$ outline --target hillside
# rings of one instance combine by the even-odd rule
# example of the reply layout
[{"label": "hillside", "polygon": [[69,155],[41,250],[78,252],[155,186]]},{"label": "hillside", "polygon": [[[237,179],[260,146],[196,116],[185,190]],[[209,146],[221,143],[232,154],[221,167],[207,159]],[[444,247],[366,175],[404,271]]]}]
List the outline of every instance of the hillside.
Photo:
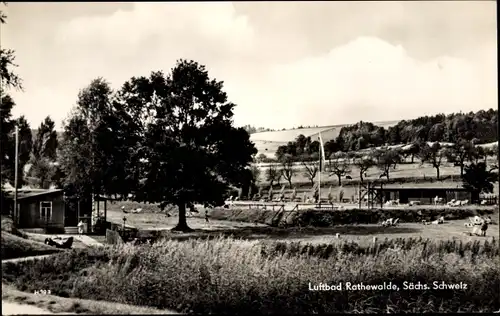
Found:
[{"label": "hillside", "polygon": [[[257,155],[264,154],[270,158],[274,158],[276,151],[278,147],[287,143],[287,142],[295,140],[295,138],[301,134],[312,139],[316,140],[321,131],[323,141],[326,142],[337,137],[343,127],[349,126],[354,124],[344,124],[342,125],[335,125],[310,128],[300,128],[281,131],[270,131],[254,133],[250,134],[250,140],[253,141],[258,151]],[[396,125],[400,121],[385,121],[383,122],[375,122],[374,124],[381,127],[388,128]]]}]

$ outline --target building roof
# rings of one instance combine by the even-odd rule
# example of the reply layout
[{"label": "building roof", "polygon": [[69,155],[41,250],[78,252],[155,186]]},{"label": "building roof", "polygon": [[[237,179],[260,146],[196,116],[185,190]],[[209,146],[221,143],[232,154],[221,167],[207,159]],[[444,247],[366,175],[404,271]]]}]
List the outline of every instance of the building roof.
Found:
[{"label": "building roof", "polygon": [[[20,200],[35,197],[52,194],[60,192],[62,193],[64,191],[61,189],[18,189],[17,195],[17,199]],[[15,190],[11,189],[10,190],[6,190],[7,193],[10,198],[14,198],[14,191]]]},{"label": "building roof", "polygon": [[423,183],[401,184],[391,184],[383,185],[382,190],[408,190],[412,189],[423,190],[443,190],[464,191],[468,190],[462,187],[461,183],[441,183],[438,182],[430,184],[428,183]]}]

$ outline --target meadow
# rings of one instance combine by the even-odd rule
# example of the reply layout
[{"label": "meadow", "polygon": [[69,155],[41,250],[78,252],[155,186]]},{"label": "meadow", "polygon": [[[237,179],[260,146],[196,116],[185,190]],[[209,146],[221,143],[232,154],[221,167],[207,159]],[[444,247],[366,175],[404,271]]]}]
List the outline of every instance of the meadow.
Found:
[{"label": "meadow", "polygon": [[[282,313],[375,312],[379,313],[396,312],[491,312],[499,309],[500,293],[491,289],[500,287],[500,259],[498,239],[487,241],[435,241],[424,239],[401,239],[385,240],[367,245],[350,242],[317,244],[287,243],[276,241],[249,241],[228,238],[182,241],[164,240],[151,245],[134,246],[126,245],[78,250],[29,263],[7,264],[2,265],[2,277],[5,284],[27,292],[47,287],[57,296],[125,303],[160,308],[168,308],[187,313]],[[336,284],[345,283],[375,285],[389,282],[398,287],[392,290],[372,291],[314,291],[309,289],[321,283]],[[466,289],[434,289],[433,281],[449,284],[468,284]],[[427,290],[413,290],[405,287],[405,282],[429,286]]]},{"label": "meadow", "polygon": [[46,245],[43,243],[31,240],[16,236],[6,232],[2,232],[1,237],[1,254],[2,260],[9,259],[32,256],[50,254],[54,253],[59,252],[59,249]]},{"label": "meadow", "polygon": [[[460,168],[451,163],[443,162],[440,168],[440,179],[437,181],[436,173],[436,169],[429,164],[420,164],[416,159],[414,163],[409,162],[397,165],[396,168],[391,170],[389,175],[389,181],[386,177],[380,178],[381,172],[378,168],[374,167],[368,169],[364,178],[365,182],[376,181],[387,183],[414,183],[416,182],[425,183],[429,186],[433,186],[437,183],[444,183],[456,185],[461,182],[460,172]],[[299,163],[294,166],[295,173],[292,179],[292,185],[296,187],[311,187],[311,181],[307,176],[305,167]],[[342,177],[342,185],[347,186],[358,185],[360,181],[360,174],[359,169],[355,166],[350,166],[351,171],[347,174],[353,179],[346,179],[346,175]],[[338,179],[336,175],[332,175],[324,170],[321,174],[322,184],[326,187],[330,186],[338,187]],[[269,169],[269,164],[259,167],[260,171],[258,183],[265,187],[269,187],[269,182],[266,177],[266,170]],[[289,187],[288,182],[281,177],[280,184],[284,184]],[[494,159],[488,159],[488,165],[494,163]],[[279,170],[281,165],[275,164]],[[317,182],[318,176],[317,174],[314,182]],[[275,187],[281,186],[275,182]]]}]

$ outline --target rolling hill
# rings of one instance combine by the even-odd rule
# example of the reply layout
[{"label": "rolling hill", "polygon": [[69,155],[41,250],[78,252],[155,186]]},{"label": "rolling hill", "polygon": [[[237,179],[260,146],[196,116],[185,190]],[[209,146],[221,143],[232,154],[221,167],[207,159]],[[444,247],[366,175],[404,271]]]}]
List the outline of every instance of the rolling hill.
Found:
[{"label": "rolling hill", "polygon": [[[348,126],[354,124],[344,124],[342,125],[336,125],[311,128],[291,129],[289,130],[254,133],[250,135],[250,139],[255,145],[258,151],[257,155],[263,154],[270,158],[274,158],[275,153],[278,147],[285,144],[290,141],[292,141],[301,134],[307,137],[311,137],[312,140],[317,140],[320,131],[324,142],[334,139],[338,136],[342,127]],[[386,121],[382,122],[374,122],[373,124],[386,128],[396,125],[399,121]]]}]

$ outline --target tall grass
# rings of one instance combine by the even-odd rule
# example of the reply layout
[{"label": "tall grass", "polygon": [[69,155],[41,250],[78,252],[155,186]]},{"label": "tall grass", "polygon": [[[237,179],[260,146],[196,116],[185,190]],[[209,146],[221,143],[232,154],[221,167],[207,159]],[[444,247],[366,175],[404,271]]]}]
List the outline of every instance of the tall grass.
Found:
[{"label": "tall grass", "polygon": [[[403,239],[389,240],[363,247],[354,243],[316,245],[276,242],[256,242],[220,238],[215,240],[193,240],[182,242],[167,240],[137,247],[126,245],[91,250],[90,254],[74,251],[71,256],[58,256],[52,263],[49,259],[34,263],[3,266],[4,281],[24,286],[26,290],[49,288],[56,294],[63,292],[73,297],[102,300],[161,308],[171,308],[186,312],[221,313],[281,313],[366,312],[485,312],[499,309],[500,293],[491,289],[499,289],[500,256],[497,241],[464,243],[455,241],[441,242],[419,239]],[[391,282],[400,286],[401,291],[309,291],[309,284],[319,284],[320,282],[332,284],[342,282],[373,284]],[[418,291],[402,290],[403,281],[428,283],[431,287],[433,281],[452,283],[465,283],[469,286],[463,290],[433,290]]]}]

